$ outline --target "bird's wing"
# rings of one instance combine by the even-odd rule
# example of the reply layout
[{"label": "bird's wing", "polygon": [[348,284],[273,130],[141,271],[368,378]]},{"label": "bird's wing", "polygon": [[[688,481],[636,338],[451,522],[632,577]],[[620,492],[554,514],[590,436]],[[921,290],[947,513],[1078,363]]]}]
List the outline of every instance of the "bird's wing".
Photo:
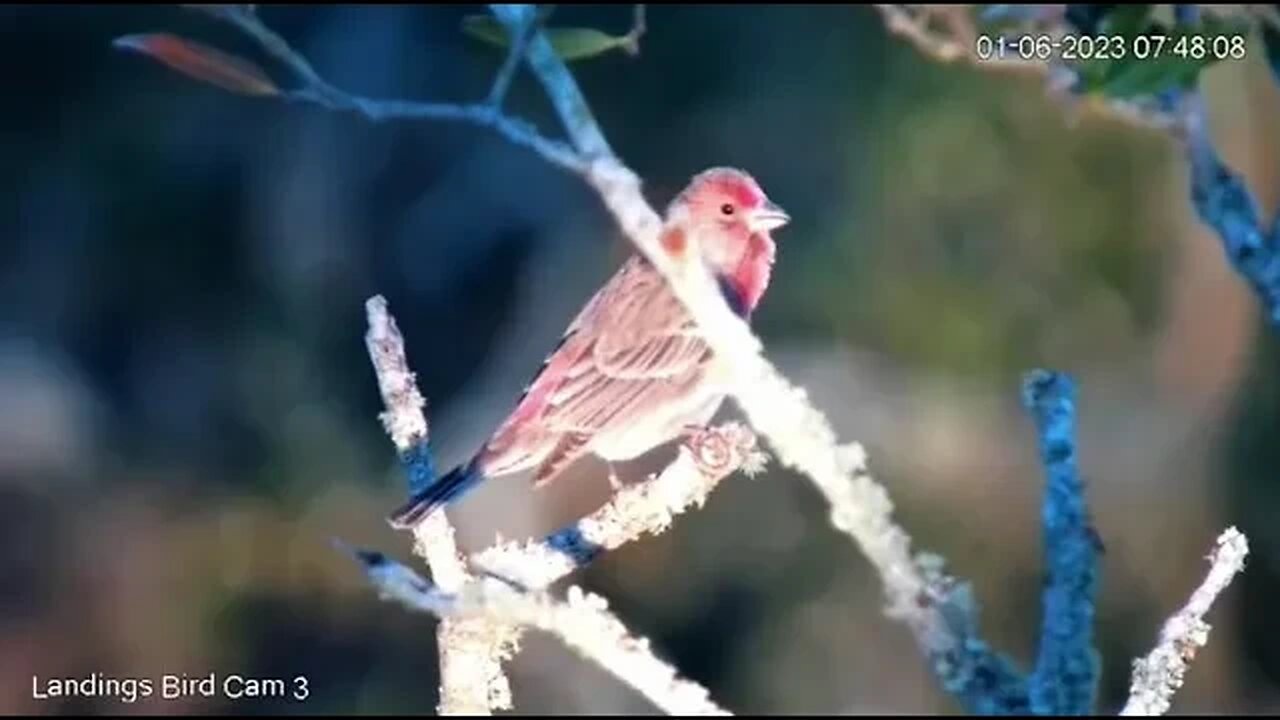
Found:
[{"label": "bird's wing", "polygon": [[539,464],[533,478],[534,487],[541,487],[548,483],[563,470],[585,453],[591,436],[579,433],[568,433],[560,436],[554,447]]},{"label": "bird's wing", "polygon": [[680,393],[689,382],[694,382],[711,353],[685,310],[658,273],[645,263],[638,263],[632,272],[603,298],[581,332],[592,339],[589,346],[567,370],[550,395],[542,415],[547,426],[558,431],[593,434],[643,412],[648,403],[660,404],[670,399],[668,393]]},{"label": "bird's wing", "polygon": [[663,278],[643,259],[634,255],[579,313],[522,396],[515,409],[489,442],[489,452],[504,454],[531,451],[530,444],[554,446],[565,435],[588,437],[644,412],[646,406],[660,405],[695,382],[710,354],[681,305],[667,287]]}]

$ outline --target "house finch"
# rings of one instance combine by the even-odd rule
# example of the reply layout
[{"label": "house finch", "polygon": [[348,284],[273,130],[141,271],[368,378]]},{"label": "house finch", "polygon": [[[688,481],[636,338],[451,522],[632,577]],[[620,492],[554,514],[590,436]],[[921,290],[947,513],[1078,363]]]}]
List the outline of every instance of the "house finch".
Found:
[{"label": "house finch", "polygon": [[[512,412],[473,458],[432,483],[389,516],[392,526],[407,529],[441,506],[457,499],[484,479],[534,469],[533,485],[541,488],[573,462],[589,452],[608,462],[632,459],[665,442],[702,427],[712,419],[725,397],[720,368],[696,325],[659,272],[638,252],[591,298],[570,325],[521,396]],[[692,253],[712,271],[730,307],[747,320],[766,291],[776,252],[770,232],[788,223],[790,216],[768,199],[752,176],[737,169],[715,168],[699,173],[668,207],[661,238],[664,249],[674,255]]]}]

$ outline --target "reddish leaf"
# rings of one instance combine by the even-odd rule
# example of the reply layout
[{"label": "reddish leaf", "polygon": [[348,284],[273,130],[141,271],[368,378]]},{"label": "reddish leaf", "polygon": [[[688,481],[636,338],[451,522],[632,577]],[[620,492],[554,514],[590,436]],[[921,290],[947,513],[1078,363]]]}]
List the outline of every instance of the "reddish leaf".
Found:
[{"label": "reddish leaf", "polygon": [[189,76],[211,83],[229,91],[256,96],[278,95],[279,90],[263,71],[250,62],[196,42],[168,34],[159,33],[132,35],[117,38],[112,45],[118,48],[132,50],[153,57],[172,68]]}]

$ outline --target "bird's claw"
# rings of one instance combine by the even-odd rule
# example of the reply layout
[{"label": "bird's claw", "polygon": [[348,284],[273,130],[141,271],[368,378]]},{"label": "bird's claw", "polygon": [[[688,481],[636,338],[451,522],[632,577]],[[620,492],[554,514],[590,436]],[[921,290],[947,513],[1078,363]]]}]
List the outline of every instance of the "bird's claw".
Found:
[{"label": "bird's claw", "polygon": [[678,436],[687,442],[695,442],[705,433],[710,429],[705,426],[694,424],[688,424],[683,426]]}]

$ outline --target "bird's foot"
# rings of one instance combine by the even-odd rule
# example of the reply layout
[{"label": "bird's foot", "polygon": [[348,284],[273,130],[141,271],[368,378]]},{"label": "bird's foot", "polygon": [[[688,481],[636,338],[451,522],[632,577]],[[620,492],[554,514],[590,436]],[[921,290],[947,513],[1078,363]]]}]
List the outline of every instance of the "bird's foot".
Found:
[{"label": "bird's foot", "polygon": [[686,444],[696,447],[704,436],[711,428],[707,426],[695,424],[685,424],[677,436]]},{"label": "bird's foot", "polygon": [[680,433],[681,437],[687,437],[696,435],[709,429],[705,425],[689,423],[682,426]]}]

